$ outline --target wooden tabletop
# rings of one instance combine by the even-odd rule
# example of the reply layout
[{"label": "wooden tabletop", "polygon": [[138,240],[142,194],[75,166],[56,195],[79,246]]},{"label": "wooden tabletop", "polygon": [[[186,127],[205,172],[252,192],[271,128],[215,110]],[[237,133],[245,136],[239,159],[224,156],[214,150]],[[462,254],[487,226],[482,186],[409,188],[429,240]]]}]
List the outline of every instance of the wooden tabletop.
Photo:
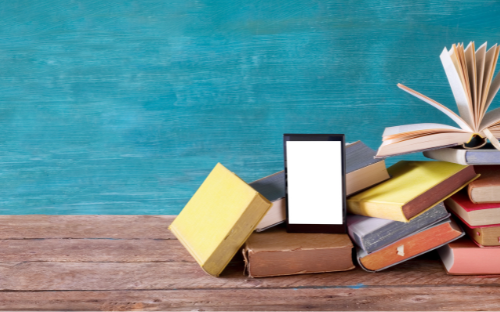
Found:
[{"label": "wooden tabletop", "polygon": [[0,216],[0,308],[5,310],[233,310],[500,310],[500,277],[448,276],[434,253],[415,259],[379,273],[367,273],[358,268],[354,271],[255,279],[243,276],[243,263],[236,258],[219,278],[208,276],[166,228],[174,218],[170,216],[52,216],[32,215],[28,216]]}]

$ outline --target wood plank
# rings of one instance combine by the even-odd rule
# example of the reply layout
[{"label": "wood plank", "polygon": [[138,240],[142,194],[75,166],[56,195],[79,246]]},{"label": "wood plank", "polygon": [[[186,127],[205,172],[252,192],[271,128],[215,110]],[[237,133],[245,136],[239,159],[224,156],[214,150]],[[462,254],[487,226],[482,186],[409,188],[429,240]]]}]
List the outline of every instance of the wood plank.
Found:
[{"label": "wood plank", "polygon": [[377,274],[364,272],[359,268],[352,271],[268,278],[254,279],[243,276],[243,266],[239,264],[232,265],[227,268],[221,277],[217,278],[207,275],[196,263],[180,262],[160,262],[114,263],[85,262],[81,263],[69,262],[38,262],[0,263],[0,290],[40,291],[47,290],[142,290],[165,289],[201,289],[272,288],[320,287],[399,286],[434,286],[467,285],[500,286],[500,277],[450,276],[446,274],[438,261],[422,261],[414,260]]},{"label": "wood plank", "polygon": [[63,216],[41,215],[26,215],[16,216],[0,216],[0,239],[66,238],[124,238],[137,239],[141,238],[160,239],[175,239],[175,237],[167,228],[176,216],[152,216],[142,215],[138,216],[100,215]]},{"label": "wood plank", "polygon": [[154,239],[37,239],[26,239],[22,240],[0,240],[0,262],[118,262],[197,262],[181,244],[176,240]]},{"label": "wood plank", "polygon": [[261,289],[243,290],[239,289],[225,290],[169,290],[137,291],[112,291],[106,292],[86,291],[0,292],[1,310],[87,310],[196,310],[200,311],[225,310],[334,310],[344,311],[389,310],[498,310],[498,298],[500,294],[500,287],[474,287],[452,286],[450,287],[382,287],[340,288],[333,287],[315,288]]}]

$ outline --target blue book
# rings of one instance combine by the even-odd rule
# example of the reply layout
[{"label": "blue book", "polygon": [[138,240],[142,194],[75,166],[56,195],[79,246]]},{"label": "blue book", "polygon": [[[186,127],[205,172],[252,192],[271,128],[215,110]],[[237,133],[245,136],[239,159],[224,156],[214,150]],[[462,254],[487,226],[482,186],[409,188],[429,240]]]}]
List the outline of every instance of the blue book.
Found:
[{"label": "blue book", "polygon": [[423,154],[425,157],[441,161],[445,161],[465,165],[500,165],[500,151],[496,149],[489,143],[483,147],[478,149],[467,149],[455,147],[453,148],[446,148],[434,150],[426,151]]}]

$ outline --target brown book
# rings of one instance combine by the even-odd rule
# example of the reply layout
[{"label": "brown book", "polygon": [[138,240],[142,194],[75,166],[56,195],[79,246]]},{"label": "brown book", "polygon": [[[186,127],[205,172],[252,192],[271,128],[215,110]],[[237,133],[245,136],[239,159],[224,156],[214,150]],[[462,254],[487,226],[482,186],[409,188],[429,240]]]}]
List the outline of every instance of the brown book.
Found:
[{"label": "brown book", "polygon": [[482,175],[478,179],[472,182],[468,186],[468,193],[471,201],[476,204],[483,203],[500,203],[500,166],[496,165],[483,165],[479,166],[474,166],[476,173]]},{"label": "brown book", "polygon": [[358,249],[358,261],[364,270],[371,271],[379,271],[400,263],[437,248],[459,238],[464,234],[458,225],[453,221],[449,219],[426,228],[393,243],[372,253],[368,254],[363,249]]},{"label": "brown book", "polygon": [[323,234],[301,233],[287,233],[285,229],[281,227],[277,227],[261,233],[253,233],[247,241],[243,249],[243,253],[246,265],[246,270],[250,277],[263,277],[287,275],[316,273],[351,270],[355,268],[352,261],[352,251],[353,245],[347,234]]}]

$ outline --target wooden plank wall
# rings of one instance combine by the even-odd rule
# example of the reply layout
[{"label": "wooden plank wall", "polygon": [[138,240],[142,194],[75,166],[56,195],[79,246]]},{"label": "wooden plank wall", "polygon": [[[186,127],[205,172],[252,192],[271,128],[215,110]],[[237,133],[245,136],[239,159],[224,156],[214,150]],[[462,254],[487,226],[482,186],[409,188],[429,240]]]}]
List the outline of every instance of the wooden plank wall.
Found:
[{"label": "wooden plank wall", "polygon": [[279,0],[176,0],[170,1],[66,0],[17,0],[0,2],[0,214],[177,214],[218,161],[249,182],[282,168],[282,133],[345,133],[348,141],[362,139],[373,148],[378,147],[384,127],[408,123],[430,122],[453,123],[435,109],[395,88],[401,82],[454,109],[453,98],[438,57],[443,48],[457,42],[496,43],[500,33],[500,2],[491,0],[451,2],[432,0],[403,1]]}]

